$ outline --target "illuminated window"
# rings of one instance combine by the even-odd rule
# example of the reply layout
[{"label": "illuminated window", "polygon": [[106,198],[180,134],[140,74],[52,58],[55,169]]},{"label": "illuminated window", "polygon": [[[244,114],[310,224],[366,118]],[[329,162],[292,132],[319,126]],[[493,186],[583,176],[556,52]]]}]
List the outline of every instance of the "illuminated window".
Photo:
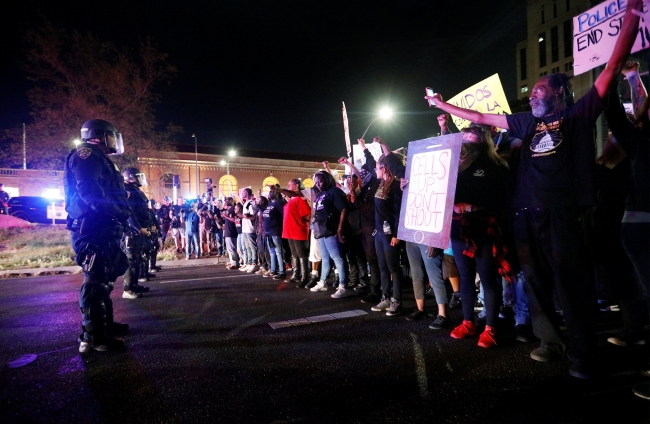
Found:
[{"label": "illuminated window", "polygon": [[302,181],[305,188],[310,188],[314,187],[314,182],[312,178],[307,178],[303,180]]},{"label": "illuminated window", "polygon": [[234,176],[230,175],[225,175],[220,178],[219,183],[219,187],[224,196],[231,197],[238,195],[238,187],[237,180]]},{"label": "illuminated window", "polygon": [[277,178],[270,176],[266,178],[265,178],[262,183],[262,191],[263,195],[268,195],[269,191],[268,185],[272,185],[279,184],[279,182]]},{"label": "illuminated window", "polygon": [[524,93],[528,92],[528,88],[527,85],[522,85],[520,91],[522,93]]},{"label": "illuminated window", "polygon": [[160,178],[160,185],[166,189],[172,189],[173,187],[173,180],[174,174],[170,173],[164,173]]}]

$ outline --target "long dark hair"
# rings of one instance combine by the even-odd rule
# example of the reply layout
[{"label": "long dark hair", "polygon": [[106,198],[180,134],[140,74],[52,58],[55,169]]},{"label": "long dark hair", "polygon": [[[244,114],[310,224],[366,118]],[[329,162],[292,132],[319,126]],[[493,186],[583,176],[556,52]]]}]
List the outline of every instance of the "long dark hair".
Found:
[{"label": "long dark hair", "polygon": [[571,77],[566,74],[562,73],[554,73],[544,77],[552,88],[556,90],[563,88],[563,100],[566,107],[570,107],[574,104],[572,83],[571,82]]},{"label": "long dark hair", "polygon": [[495,164],[503,166],[508,167],[507,162],[497,154],[490,132],[486,131],[484,128],[477,126],[470,126],[472,127],[463,128],[461,131],[465,133],[471,133],[477,137],[477,141],[473,144],[478,146]]},{"label": "long dark hair", "polygon": [[377,161],[377,167],[381,167],[383,172],[384,176],[381,180],[377,191],[381,193],[382,197],[385,198],[388,196],[391,186],[396,177],[395,176],[387,165],[387,161],[386,157],[383,153]]}]

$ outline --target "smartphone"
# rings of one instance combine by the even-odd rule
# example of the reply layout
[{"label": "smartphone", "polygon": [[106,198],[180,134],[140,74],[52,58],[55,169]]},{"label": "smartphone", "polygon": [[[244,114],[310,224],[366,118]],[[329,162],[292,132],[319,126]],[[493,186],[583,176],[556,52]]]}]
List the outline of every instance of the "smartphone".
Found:
[{"label": "smartphone", "polygon": [[[426,94],[427,96],[432,97],[434,94],[435,93],[433,89],[429,87],[427,87],[425,88]],[[428,102],[429,103],[429,107],[435,106],[430,99]]]}]

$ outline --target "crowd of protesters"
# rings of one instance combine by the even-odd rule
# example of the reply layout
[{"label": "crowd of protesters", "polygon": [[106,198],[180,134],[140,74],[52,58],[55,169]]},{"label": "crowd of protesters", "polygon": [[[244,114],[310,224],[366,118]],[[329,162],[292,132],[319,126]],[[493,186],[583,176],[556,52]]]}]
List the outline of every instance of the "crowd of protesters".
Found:
[{"label": "crowd of protesters", "polygon": [[[648,338],[648,252],[650,218],[648,180],[648,97],[638,75],[638,63],[627,61],[639,18],[631,10],[640,9],[640,0],[631,0],[611,61],[585,96],[574,103],[569,78],[563,74],[544,75],[534,86],[530,98],[532,112],[506,116],[481,113],[447,104],[439,93],[425,98],[444,112],[437,118],[443,135],[448,134],[448,112],[473,123],[461,130],[462,141],[449,246],[444,249],[397,239],[403,191],[408,187],[405,156],[391,151],[379,135],[372,140],[381,146],[382,154],[375,160],[362,139],[357,140],[365,158],[359,170],[345,157],[338,161],[351,171],[340,179],[326,164],[313,176],[314,186],[306,189],[300,179],[290,179],[285,189],[278,185],[265,187],[266,194],[245,187],[235,196],[212,197],[212,192],[188,204],[180,197],[174,206],[168,197],[158,210],[163,240],[171,230],[176,250],[188,259],[213,256],[227,256],[226,268],[274,279],[316,293],[333,290],[332,299],[357,296],[373,310],[394,318],[403,314],[402,303],[405,282],[412,281],[416,308],[405,315],[407,320],[418,321],[427,317],[426,298],[436,302],[429,329],[438,330],[449,328],[451,338],[477,337],[480,348],[491,348],[498,345],[497,321],[510,310],[514,316],[516,339],[522,342],[540,342],[529,354],[535,361],[548,362],[569,354],[571,376],[591,379],[598,374],[595,327],[600,298],[601,308],[618,304],[624,317],[622,334],[608,338],[608,342],[621,346],[645,344]],[[596,161],[591,128],[604,110],[612,132],[602,155]],[[621,71],[629,82],[635,106],[635,115],[629,117],[621,106],[615,83]],[[450,323],[448,309],[462,307],[463,322]],[[625,288],[617,286],[621,278],[634,281]],[[608,263],[606,252],[611,252],[616,261]]]}]

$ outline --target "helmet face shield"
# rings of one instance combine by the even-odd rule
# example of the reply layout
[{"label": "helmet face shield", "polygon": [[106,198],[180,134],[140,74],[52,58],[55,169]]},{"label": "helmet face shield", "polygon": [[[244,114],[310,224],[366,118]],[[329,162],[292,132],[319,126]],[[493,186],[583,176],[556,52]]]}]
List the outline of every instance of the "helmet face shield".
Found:
[{"label": "helmet face shield", "polygon": [[124,146],[123,141],[122,134],[117,132],[112,134],[106,134],[106,139],[105,137],[107,147],[110,155],[119,155],[124,153]]},{"label": "helmet face shield", "polygon": [[138,174],[133,174],[132,177],[136,185],[140,187],[141,186],[148,186],[147,181],[145,174],[141,173],[136,173]]},{"label": "helmet face shield", "polygon": [[99,119],[92,119],[85,122],[81,129],[81,139],[85,142],[94,139],[98,140],[106,146],[108,153],[112,155],[117,154],[122,154],[124,151],[123,139],[121,133],[118,133],[114,125],[107,121]]}]

